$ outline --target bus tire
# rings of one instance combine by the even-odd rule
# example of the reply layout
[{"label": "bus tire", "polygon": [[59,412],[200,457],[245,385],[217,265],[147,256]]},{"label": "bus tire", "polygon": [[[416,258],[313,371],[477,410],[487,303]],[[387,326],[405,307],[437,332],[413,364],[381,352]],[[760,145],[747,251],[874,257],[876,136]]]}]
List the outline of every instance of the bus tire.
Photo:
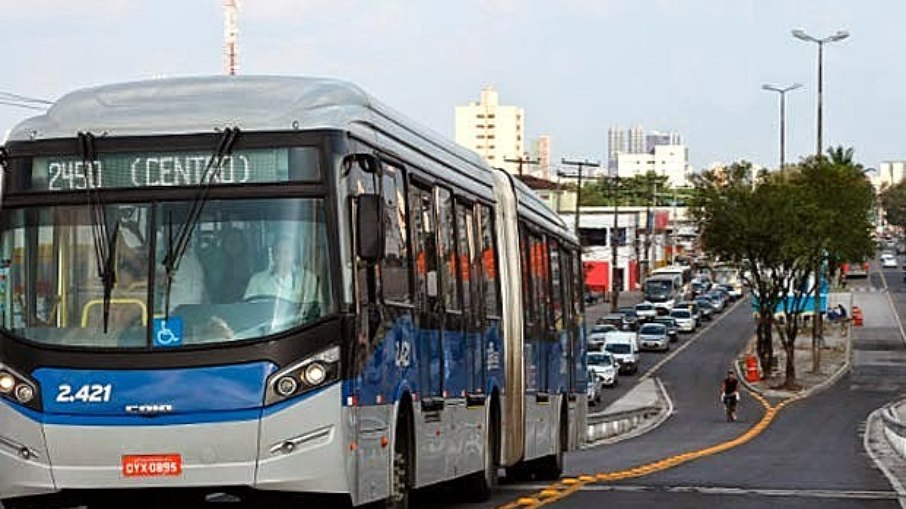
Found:
[{"label": "bus tire", "polygon": [[414,483],[414,446],[413,442],[414,432],[408,400],[404,399],[401,403],[394,434],[394,447],[391,465],[391,474],[389,492],[384,505],[385,509],[409,509],[412,487]]},{"label": "bus tire", "polygon": [[485,438],[485,445],[483,453],[483,469],[464,478],[463,490],[469,502],[483,502],[488,500],[491,496],[498,483],[499,456],[500,442],[499,411],[496,398],[492,398],[485,424],[486,433]]}]

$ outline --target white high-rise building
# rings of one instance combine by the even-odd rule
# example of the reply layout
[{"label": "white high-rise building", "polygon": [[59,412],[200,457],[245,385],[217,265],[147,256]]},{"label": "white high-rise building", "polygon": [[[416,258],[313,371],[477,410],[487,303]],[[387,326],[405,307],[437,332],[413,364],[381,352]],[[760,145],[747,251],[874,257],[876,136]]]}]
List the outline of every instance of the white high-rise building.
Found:
[{"label": "white high-rise building", "polygon": [[886,161],[879,164],[878,172],[868,173],[869,178],[876,191],[880,191],[882,187],[890,187],[899,183],[906,175],[906,161]]},{"label": "white high-rise building", "polygon": [[628,132],[627,148],[629,153],[635,154],[644,153],[646,140],[644,131],[641,126],[636,126],[631,128]]},{"label": "white high-rise building", "polygon": [[628,146],[626,136],[626,131],[616,127],[612,127],[608,129],[608,164],[607,168],[610,170],[615,170],[617,163],[617,155],[619,154],[628,152]]},{"label": "white high-rise building", "polygon": [[[525,117],[523,108],[500,105],[498,93],[491,85],[482,89],[479,103],[472,102],[464,106],[455,106],[455,139],[458,144],[473,150],[482,156],[491,166],[503,168],[512,173],[517,174],[520,166],[516,163],[507,163],[504,159],[518,159],[524,157],[524,124]],[[531,171],[527,165],[523,165],[523,172]]]},{"label": "white high-rise building", "polygon": [[668,184],[672,187],[683,187],[688,185],[692,170],[688,160],[688,148],[684,145],[656,145],[652,153],[643,153],[621,154],[617,155],[617,175],[621,178],[629,178],[651,172],[668,178]]}]

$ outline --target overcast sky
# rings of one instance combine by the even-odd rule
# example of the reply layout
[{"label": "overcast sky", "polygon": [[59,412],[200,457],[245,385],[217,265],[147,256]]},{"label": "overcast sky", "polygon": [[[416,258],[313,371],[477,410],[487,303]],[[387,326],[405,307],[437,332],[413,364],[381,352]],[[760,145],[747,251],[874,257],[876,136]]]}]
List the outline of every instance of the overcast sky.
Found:
[{"label": "overcast sky", "polygon": [[[685,137],[695,167],[742,158],[773,167],[778,163],[778,96],[761,90],[762,83],[784,85],[798,81],[805,86],[787,96],[787,161],[815,151],[817,46],[792,38],[791,29],[802,28],[816,37],[847,29],[852,37],[825,48],[825,144],[853,146],[858,160],[871,167],[884,160],[906,158],[904,76],[906,2],[899,0],[461,0],[450,1],[242,0],[240,15],[240,73],[327,76],[350,80],[412,118],[452,138],[454,106],[477,100],[482,85],[496,85],[502,103],[521,106],[526,110],[527,137],[551,134],[553,157],[605,158],[607,129],[616,126],[678,131]],[[169,76],[214,74],[222,72],[222,0],[0,0],[0,45],[3,57],[0,90],[52,100],[73,89],[100,84]],[[0,131],[5,131],[32,112],[0,105]]]}]

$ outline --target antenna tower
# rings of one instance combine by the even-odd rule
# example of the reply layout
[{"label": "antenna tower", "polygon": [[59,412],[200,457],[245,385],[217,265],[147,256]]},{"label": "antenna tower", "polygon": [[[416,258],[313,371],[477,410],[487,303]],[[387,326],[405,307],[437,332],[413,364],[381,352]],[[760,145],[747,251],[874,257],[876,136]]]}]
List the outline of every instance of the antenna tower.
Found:
[{"label": "antenna tower", "polygon": [[237,40],[238,34],[238,16],[239,0],[223,0],[224,16],[224,73],[228,75],[236,75],[238,68],[238,44]]}]

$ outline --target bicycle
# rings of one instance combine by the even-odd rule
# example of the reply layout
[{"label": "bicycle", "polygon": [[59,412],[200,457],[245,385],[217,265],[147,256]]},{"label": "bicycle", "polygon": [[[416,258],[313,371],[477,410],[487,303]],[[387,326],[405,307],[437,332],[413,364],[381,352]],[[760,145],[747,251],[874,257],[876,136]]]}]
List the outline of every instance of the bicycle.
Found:
[{"label": "bicycle", "polygon": [[736,412],[738,404],[739,398],[739,392],[735,392],[730,394],[724,394],[722,398],[725,409],[726,414],[727,422],[732,422],[737,420]]}]

